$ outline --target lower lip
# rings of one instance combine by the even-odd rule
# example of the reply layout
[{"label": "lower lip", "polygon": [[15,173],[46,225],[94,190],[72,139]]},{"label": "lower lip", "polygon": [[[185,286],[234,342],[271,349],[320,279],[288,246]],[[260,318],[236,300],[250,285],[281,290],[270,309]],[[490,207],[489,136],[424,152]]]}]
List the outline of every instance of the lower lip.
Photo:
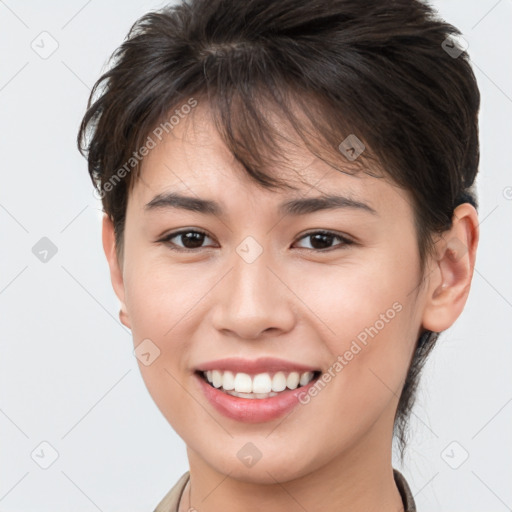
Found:
[{"label": "lower lip", "polygon": [[273,420],[289,412],[300,403],[298,396],[307,393],[308,389],[314,385],[319,378],[316,378],[306,385],[296,389],[283,391],[277,395],[272,397],[260,399],[252,399],[242,398],[230,395],[208,384],[203,377],[196,373],[193,376],[198,380],[203,393],[215,409],[224,415],[235,420],[247,423],[259,423]]}]

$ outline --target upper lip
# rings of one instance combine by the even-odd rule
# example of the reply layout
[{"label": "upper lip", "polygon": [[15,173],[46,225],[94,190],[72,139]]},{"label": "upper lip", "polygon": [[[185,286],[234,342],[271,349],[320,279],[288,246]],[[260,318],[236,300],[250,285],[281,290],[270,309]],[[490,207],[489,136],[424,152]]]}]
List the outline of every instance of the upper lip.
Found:
[{"label": "upper lip", "polygon": [[291,361],[270,357],[264,357],[253,360],[240,358],[225,358],[206,362],[199,365],[196,370],[202,372],[210,370],[231,371],[235,373],[241,372],[251,374],[282,371],[287,372],[291,371],[304,372],[312,372],[319,371],[319,369],[311,366]]}]

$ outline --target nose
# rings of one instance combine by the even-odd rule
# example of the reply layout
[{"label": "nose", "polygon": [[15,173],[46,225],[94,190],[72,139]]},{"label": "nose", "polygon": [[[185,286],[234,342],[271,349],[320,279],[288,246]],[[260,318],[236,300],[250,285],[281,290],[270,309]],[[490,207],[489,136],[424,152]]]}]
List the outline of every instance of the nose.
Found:
[{"label": "nose", "polygon": [[248,262],[236,254],[233,259],[233,265],[231,270],[221,282],[215,300],[213,319],[214,327],[223,334],[234,336],[243,339],[253,340],[262,337],[267,333],[274,336],[290,331],[293,327],[296,317],[293,306],[293,294],[287,286],[285,276],[281,276],[275,265],[269,265],[268,259],[262,255],[252,262]]}]

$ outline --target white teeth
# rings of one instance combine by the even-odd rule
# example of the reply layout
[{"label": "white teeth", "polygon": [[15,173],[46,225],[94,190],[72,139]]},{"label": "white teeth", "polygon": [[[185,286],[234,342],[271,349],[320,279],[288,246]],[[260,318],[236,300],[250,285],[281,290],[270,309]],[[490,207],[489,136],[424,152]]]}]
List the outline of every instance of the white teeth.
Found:
[{"label": "white teeth", "polygon": [[234,390],[235,388],[235,378],[233,373],[229,371],[225,371],[227,372],[224,372],[223,377],[222,386],[224,390]]},{"label": "white teeth", "polygon": [[237,392],[252,393],[252,380],[249,374],[243,373],[237,373],[234,380],[234,390]]},{"label": "white teeth", "polygon": [[272,391],[278,391],[273,389],[272,388],[272,382],[270,378],[269,374],[263,373],[264,374],[259,374],[254,377],[252,384],[252,393],[269,393]]},{"label": "white teeth", "polygon": [[299,384],[300,376],[301,375],[297,372],[291,372],[288,376],[287,378],[286,385],[289,389],[296,389]]},{"label": "white teeth", "polygon": [[286,388],[286,384],[287,380],[285,374],[282,372],[278,372],[273,376],[272,381],[272,389],[274,392],[278,392],[282,391]]},{"label": "white teeth", "polygon": [[312,380],[313,376],[313,372],[304,372],[300,377],[300,379],[299,384],[302,386],[306,385],[308,383]]},{"label": "white teeth", "polygon": [[267,398],[272,397],[277,395],[278,393],[273,392],[267,393],[238,393],[234,391],[226,391],[226,393],[231,395],[234,396],[242,398],[255,399]]},{"label": "white teeth", "polygon": [[282,371],[277,372],[272,376],[268,373],[262,373],[252,376],[246,373],[234,373],[230,371],[209,370],[203,373],[208,381],[215,387],[227,391],[234,396],[240,396],[244,398],[266,398],[269,396],[274,396],[279,392],[289,389],[295,389],[299,386],[303,386],[309,383],[313,378],[314,372],[306,372],[301,373],[294,371],[287,374]]},{"label": "white teeth", "polygon": [[212,375],[212,383],[214,387],[218,388],[222,386],[223,378],[223,376],[221,372],[217,370],[213,370]]}]

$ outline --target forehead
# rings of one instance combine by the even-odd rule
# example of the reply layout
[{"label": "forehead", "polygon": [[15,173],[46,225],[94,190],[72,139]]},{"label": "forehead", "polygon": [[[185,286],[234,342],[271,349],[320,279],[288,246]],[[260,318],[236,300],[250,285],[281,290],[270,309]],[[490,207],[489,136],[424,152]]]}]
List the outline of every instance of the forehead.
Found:
[{"label": "forehead", "polygon": [[210,110],[200,103],[189,116],[184,116],[173,128],[163,133],[143,161],[140,174],[135,183],[129,201],[146,204],[160,194],[171,192],[214,199],[220,203],[228,203],[244,197],[254,203],[264,196],[270,200],[282,203],[283,198],[310,197],[339,193],[356,201],[364,202],[376,211],[383,208],[387,198],[391,203],[408,198],[404,191],[396,187],[383,172],[380,177],[371,176],[349,162],[340,153],[339,162],[332,166],[308,150],[296,132],[274,117],[273,122],[277,132],[283,136],[279,143],[281,149],[277,164],[271,165],[265,171],[280,180],[285,181],[289,188],[271,190],[260,185],[252,178],[227,147],[216,129]]}]

